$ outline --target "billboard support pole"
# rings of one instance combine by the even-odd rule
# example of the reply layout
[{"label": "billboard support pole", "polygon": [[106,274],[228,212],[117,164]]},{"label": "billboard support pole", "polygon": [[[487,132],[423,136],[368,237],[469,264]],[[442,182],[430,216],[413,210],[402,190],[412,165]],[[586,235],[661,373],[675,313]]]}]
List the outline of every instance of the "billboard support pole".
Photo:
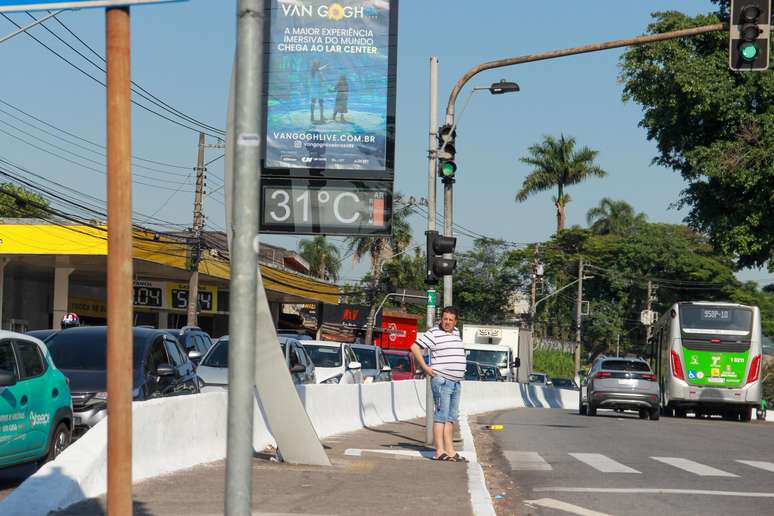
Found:
[{"label": "billboard support pole", "polygon": [[[429,122],[428,165],[428,210],[427,231],[436,231],[436,192],[437,182],[436,178],[437,156],[437,96],[438,86],[437,82],[438,66],[438,58],[434,56],[430,58],[430,99]],[[433,400],[431,388],[431,380],[428,376],[425,383],[426,393],[426,425],[425,444],[432,445],[433,441]],[[426,322],[428,331],[433,325],[435,314],[435,303],[427,303]],[[428,300],[431,296],[430,291],[428,291]],[[427,249],[428,256],[432,250]],[[433,289],[433,299],[435,299],[435,293]]]},{"label": "billboard support pole", "polygon": [[106,8],[106,108],[107,142],[107,215],[108,237],[107,272],[108,297],[107,302],[107,342],[108,442],[107,512],[112,515],[128,516],[132,514],[132,414],[131,410],[133,383],[132,378],[132,296],[133,290],[131,180],[130,12],[128,7]]},{"label": "billboard support pole", "polygon": [[252,501],[253,415],[254,402],[253,365],[255,361],[256,295],[258,258],[257,254],[259,173],[259,109],[261,99],[256,94],[261,83],[260,70],[263,51],[262,34],[264,9],[263,0],[237,0],[237,26],[234,131],[234,161],[230,296],[231,300],[228,396],[225,514],[231,516],[250,514]]}]

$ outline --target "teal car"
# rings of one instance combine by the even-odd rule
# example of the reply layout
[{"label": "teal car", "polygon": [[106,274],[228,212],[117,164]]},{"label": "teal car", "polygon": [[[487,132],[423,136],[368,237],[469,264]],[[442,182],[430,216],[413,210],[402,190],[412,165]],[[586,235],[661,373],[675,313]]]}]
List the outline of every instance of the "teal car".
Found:
[{"label": "teal car", "polygon": [[0,468],[30,462],[43,463],[53,459],[66,448],[70,442],[73,422],[71,394],[66,377],[54,364],[44,343],[36,338],[0,329]]}]

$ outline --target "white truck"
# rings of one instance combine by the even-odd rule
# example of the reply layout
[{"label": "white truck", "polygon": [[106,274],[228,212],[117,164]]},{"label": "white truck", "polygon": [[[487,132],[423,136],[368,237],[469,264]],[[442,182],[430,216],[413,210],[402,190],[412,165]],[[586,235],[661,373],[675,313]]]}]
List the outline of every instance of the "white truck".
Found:
[{"label": "white truck", "polygon": [[[530,352],[531,342],[529,333],[517,327],[471,324],[467,323],[463,325],[462,338],[468,360],[495,365],[499,368],[502,375],[509,381],[528,381],[527,377],[531,360]],[[519,370],[525,370],[525,375],[517,375]],[[523,347],[520,351],[520,341]]]}]

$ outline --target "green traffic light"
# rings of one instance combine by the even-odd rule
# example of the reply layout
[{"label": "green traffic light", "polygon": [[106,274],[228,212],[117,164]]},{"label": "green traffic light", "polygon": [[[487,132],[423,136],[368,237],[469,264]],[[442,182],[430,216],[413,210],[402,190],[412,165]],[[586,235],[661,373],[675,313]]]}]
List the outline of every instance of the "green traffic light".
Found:
[{"label": "green traffic light", "polygon": [[740,44],[739,51],[743,59],[747,61],[755,61],[759,54],[759,50],[755,44],[750,42]]},{"label": "green traffic light", "polygon": [[456,171],[456,165],[450,161],[442,163],[440,168],[440,172],[443,177],[453,177]]}]

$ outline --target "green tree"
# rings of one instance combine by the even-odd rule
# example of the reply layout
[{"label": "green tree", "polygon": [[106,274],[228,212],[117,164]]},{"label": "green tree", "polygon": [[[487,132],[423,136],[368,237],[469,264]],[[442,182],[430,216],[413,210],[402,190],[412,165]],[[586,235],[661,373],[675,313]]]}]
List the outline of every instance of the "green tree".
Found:
[{"label": "green tree", "polygon": [[576,140],[572,137],[565,137],[562,133],[558,139],[549,135],[545,136],[542,142],[529,147],[527,156],[520,158],[521,162],[534,167],[524,180],[521,188],[516,196],[516,202],[524,202],[531,194],[557,188],[557,195],[553,198],[556,209],[557,233],[565,228],[565,206],[570,200],[564,189],[568,186],[577,184],[592,176],[603,177],[608,174],[594,162],[599,152],[586,147],[575,150]]},{"label": "green tree", "polygon": [[50,216],[46,209],[49,203],[40,196],[12,183],[0,183],[0,217],[7,218],[47,218]]},{"label": "green tree", "polygon": [[[624,85],[623,100],[637,102],[643,109],[642,127],[646,129],[648,139],[655,141],[659,150],[653,162],[679,172],[689,185],[680,195],[678,205],[690,207],[687,222],[694,228],[708,234],[711,242],[721,252],[734,258],[737,267],[768,265],[774,271],[774,152],[774,71],[741,73],[730,71],[728,65],[728,32],[720,31],[697,36],[677,39],[630,48],[622,57],[620,78]],[[653,34],[722,22],[726,16],[728,1],[717,2],[718,12],[691,17],[679,12],[658,12],[646,31]]]},{"label": "green tree", "polygon": [[525,277],[509,262],[509,248],[502,240],[480,239],[475,241],[473,249],[456,255],[457,267],[454,276],[454,290],[455,304],[459,309],[463,320],[479,323],[488,323],[501,322],[512,316],[508,311],[513,296],[525,283]]},{"label": "green tree", "polygon": [[333,281],[337,281],[341,265],[339,250],[334,244],[328,242],[326,236],[316,236],[311,240],[302,239],[299,243],[300,256],[306,260],[310,266],[310,273],[314,276]]},{"label": "green tree", "polygon": [[642,213],[637,214],[630,204],[624,201],[616,201],[606,197],[600,201],[598,206],[590,209],[587,213],[587,223],[589,224],[591,231],[597,234],[607,234],[612,233],[621,235],[626,233],[631,230],[634,226],[644,223],[647,217]]}]

